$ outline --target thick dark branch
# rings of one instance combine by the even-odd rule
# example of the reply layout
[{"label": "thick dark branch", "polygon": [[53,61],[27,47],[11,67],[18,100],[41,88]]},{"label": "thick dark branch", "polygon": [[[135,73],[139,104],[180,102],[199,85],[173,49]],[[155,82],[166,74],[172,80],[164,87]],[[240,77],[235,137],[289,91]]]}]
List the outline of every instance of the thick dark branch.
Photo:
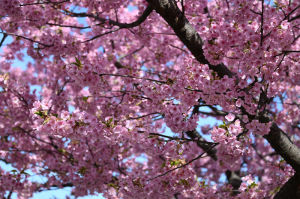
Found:
[{"label": "thick dark branch", "polygon": [[216,154],[217,150],[215,148],[211,148],[211,146],[212,144],[208,142],[195,130],[191,131],[187,131],[186,133],[192,140],[196,140],[197,141],[197,145],[211,157],[212,159],[217,160],[217,158]]},{"label": "thick dark branch", "polygon": [[174,0],[146,0],[155,10],[159,15],[163,17],[165,21],[169,24],[179,38],[184,44],[200,63],[204,64],[208,64],[209,68],[214,71],[218,74],[218,76],[222,77],[226,75],[232,78],[233,74],[224,64],[214,65],[210,64],[204,55],[203,48],[202,49],[203,44],[202,40],[199,34],[189,22],[180,9],[179,9]]},{"label": "thick dark branch", "polygon": [[287,181],[276,195],[275,195],[274,199],[295,199],[300,198],[300,175],[296,173],[296,174]]},{"label": "thick dark branch", "polygon": [[[208,142],[198,133],[196,129],[193,129],[195,130],[185,132],[187,136],[188,136],[193,140],[197,141],[197,145],[209,155],[212,159],[216,161],[217,159],[216,152],[218,151],[214,148],[210,149],[210,146],[212,144]],[[202,105],[195,105],[193,108],[192,116],[199,113],[199,107]],[[200,104],[202,100],[200,99],[198,101]]]},{"label": "thick dark branch", "polygon": [[275,123],[273,123],[268,134],[264,136],[268,141],[274,150],[283,157],[286,162],[291,165],[296,172],[300,173],[300,150],[290,139],[287,134],[280,129]]},{"label": "thick dark branch", "polygon": [[225,172],[227,180],[232,186],[233,188],[233,194],[235,195],[240,193],[239,188],[242,182],[240,174],[240,171],[232,171],[228,170]]},{"label": "thick dark branch", "polygon": [[287,14],[283,20],[289,19],[288,20],[289,22],[293,20],[294,20],[295,17],[294,16],[291,20],[290,17],[296,10],[300,8],[300,5],[299,5],[296,7],[292,10],[291,10],[289,14]]},{"label": "thick dark branch", "polygon": [[280,190],[275,196],[274,199],[296,198],[300,198],[300,177],[299,172],[300,174],[300,150],[290,139],[287,134],[280,129],[277,125],[278,124],[273,123],[268,134],[264,136],[268,141],[272,147],[276,152],[282,156],[287,163],[291,165],[296,172],[296,174],[287,181]]},{"label": "thick dark branch", "polygon": [[290,23],[292,21],[300,18],[300,15],[298,15],[296,16],[291,18],[289,21]]},{"label": "thick dark branch", "polygon": [[[217,149],[211,147],[211,143],[206,141],[196,130],[192,130],[194,131],[187,131],[186,133],[191,139],[196,140],[197,140],[197,144],[202,150],[206,152],[206,154],[210,156],[213,160],[217,161]],[[227,170],[226,173],[227,180],[228,182],[233,188],[232,192],[234,195],[239,193],[239,191],[238,190],[242,182],[241,177],[239,173],[239,171],[233,171]]]}]

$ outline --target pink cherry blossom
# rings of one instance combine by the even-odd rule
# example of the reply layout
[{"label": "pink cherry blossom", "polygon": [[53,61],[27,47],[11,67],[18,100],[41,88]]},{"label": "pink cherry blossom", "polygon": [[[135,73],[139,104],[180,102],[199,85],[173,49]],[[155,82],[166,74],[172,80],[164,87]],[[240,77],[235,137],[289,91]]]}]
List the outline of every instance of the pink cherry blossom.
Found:
[{"label": "pink cherry blossom", "polygon": [[[0,198],[30,198],[37,192],[71,187],[71,196],[77,197],[102,193],[107,198],[255,198],[300,198],[299,192],[293,187],[299,187],[300,159],[299,97],[300,89],[299,74],[300,28],[300,1],[218,0],[108,0],[72,1],[56,0],[46,1],[24,0],[0,0],[0,170]],[[39,176],[43,181],[35,181],[33,176]]]},{"label": "pink cherry blossom", "polygon": [[226,116],[225,115],[226,120],[230,122],[234,120],[235,118],[234,114],[230,113]]}]

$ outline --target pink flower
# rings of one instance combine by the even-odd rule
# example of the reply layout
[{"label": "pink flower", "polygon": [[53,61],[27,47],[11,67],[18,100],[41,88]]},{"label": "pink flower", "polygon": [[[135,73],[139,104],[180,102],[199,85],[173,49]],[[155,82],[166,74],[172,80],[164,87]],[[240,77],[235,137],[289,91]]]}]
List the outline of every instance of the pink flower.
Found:
[{"label": "pink flower", "polygon": [[231,113],[229,113],[229,114],[225,116],[226,120],[230,122],[234,120],[235,119],[235,115]]}]

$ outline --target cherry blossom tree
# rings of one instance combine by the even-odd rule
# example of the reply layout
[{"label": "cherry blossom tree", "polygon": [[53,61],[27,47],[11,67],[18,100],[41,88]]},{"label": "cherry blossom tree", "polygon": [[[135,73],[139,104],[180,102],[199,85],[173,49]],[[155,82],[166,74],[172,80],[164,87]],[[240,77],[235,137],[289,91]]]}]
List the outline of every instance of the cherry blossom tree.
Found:
[{"label": "cherry blossom tree", "polygon": [[[10,198],[14,192],[20,198],[29,198],[36,192],[72,186],[72,194],[76,197],[103,192],[105,198],[258,198],[300,198],[300,58],[300,0],[279,0],[275,1],[259,0],[142,0],[0,0],[0,25],[2,50],[0,60],[0,161],[15,168],[11,170],[0,167],[0,196]],[[11,66],[15,60],[22,61],[29,55],[34,61],[28,63],[25,71]],[[32,180],[31,175],[43,176],[47,180],[43,183]],[[217,123],[205,125],[200,120],[213,117]],[[173,133],[165,134],[167,126]],[[8,38],[13,40],[9,43],[5,42]]]}]

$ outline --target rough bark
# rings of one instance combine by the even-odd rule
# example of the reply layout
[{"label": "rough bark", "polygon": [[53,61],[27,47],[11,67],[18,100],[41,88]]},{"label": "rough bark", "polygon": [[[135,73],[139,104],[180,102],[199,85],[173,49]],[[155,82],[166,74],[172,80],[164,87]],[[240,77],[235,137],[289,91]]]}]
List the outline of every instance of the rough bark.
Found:
[{"label": "rough bark", "polygon": [[300,197],[300,175],[296,173],[296,174],[287,181],[280,190],[275,196],[274,199],[299,199]]},{"label": "rough bark", "polygon": [[279,192],[275,195],[274,199],[288,199],[286,198],[296,199],[300,198],[300,174],[299,176],[300,170],[300,150],[290,139],[287,134],[280,129],[275,123],[273,123],[268,134],[264,136],[268,141],[274,150],[283,157],[286,162],[291,165],[296,172],[296,174],[287,181],[281,188]]},{"label": "rough bark", "polygon": [[264,136],[268,141],[274,150],[283,157],[286,162],[291,165],[296,172],[300,173],[300,150],[290,139],[287,134],[280,129],[275,123],[273,123],[268,134]]},{"label": "rough bark", "polygon": [[195,130],[191,131],[187,131],[186,133],[191,139],[196,140],[197,140],[197,145],[204,151],[213,159],[216,161],[217,159],[216,152],[217,152],[216,148],[211,148],[211,144],[210,144]]},{"label": "rough bark", "polygon": [[204,55],[202,46],[203,46],[202,40],[199,34],[189,22],[188,20],[176,4],[175,0],[147,0],[148,2],[155,10],[170,26],[178,37],[185,45],[198,61],[203,64],[208,64],[209,68],[217,73],[221,77],[227,75],[232,78],[233,74],[224,64],[214,65],[210,64]]}]

